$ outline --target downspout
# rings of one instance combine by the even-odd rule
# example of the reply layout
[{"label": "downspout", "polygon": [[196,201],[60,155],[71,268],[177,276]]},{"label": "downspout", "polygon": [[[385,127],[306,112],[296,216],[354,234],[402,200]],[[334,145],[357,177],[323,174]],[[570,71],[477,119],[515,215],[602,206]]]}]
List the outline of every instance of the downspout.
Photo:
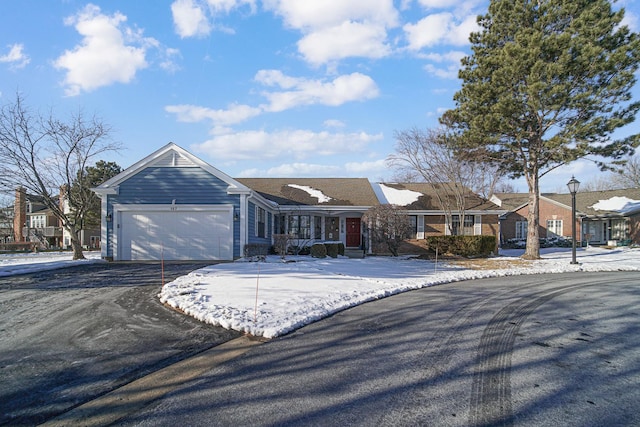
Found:
[{"label": "downspout", "polygon": [[98,194],[101,200],[101,217],[100,221],[101,225],[101,235],[100,239],[101,259],[108,259],[108,254],[109,240],[108,229],[109,223],[107,220],[107,211],[108,201],[107,203],[108,196],[105,194]]},{"label": "downspout", "polygon": [[240,194],[240,202],[239,223],[240,231],[239,253],[239,257],[243,257],[243,249],[248,242],[248,228],[246,223],[248,216],[248,200],[249,194]]}]

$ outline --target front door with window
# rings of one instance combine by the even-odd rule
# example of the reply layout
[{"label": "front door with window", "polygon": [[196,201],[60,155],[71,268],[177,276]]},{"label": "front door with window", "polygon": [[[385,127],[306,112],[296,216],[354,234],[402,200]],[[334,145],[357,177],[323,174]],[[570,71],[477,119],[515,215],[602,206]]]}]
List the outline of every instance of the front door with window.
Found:
[{"label": "front door with window", "polygon": [[346,218],[346,247],[360,247],[361,243],[361,218]]}]

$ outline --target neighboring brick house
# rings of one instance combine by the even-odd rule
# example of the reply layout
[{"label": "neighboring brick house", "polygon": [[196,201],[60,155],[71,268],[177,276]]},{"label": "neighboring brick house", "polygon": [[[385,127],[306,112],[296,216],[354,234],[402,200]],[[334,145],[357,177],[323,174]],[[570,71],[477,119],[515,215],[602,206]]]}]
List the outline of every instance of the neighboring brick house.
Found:
[{"label": "neighboring brick house", "polygon": [[13,217],[14,213],[13,206],[7,206],[0,208],[0,244],[4,244],[13,242],[14,237],[13,228]]},{"label": "neighboring brick house", "polygon": [[[580,192],[576,193],[576,237],[579,244],[594,244],[598,245],[640,243],[640,188],[630,189]],[[569,240],[572,234],[571,221],[571,194],[542,193],[540,199],[539,237],[547,239],[561,237]],[[492,201],[509,212],[500,218],[500,242],[504,243],[510,240],[525,240],[527,233],[528,193],[501,193],[493,196]]]},{"label": "neighboring brick house", "polygon": [[441,235],[489,235],[498,236],[499,228],[499,217],[506,212],[494,203],[486,200],[469,190],[465,194],[465,208],[464,217],[461,221],[459,213],[452,206],[450,212],[445,212],[438,199],[437,192],[442,193],[437,184],[417,183],[380,183],[372,185],[382,203],[389,203],[404,207],[411,219],[414,229],[413,238],[422,239],[428,236]]},{"label": "neighboring brick house", "polygon": [[[69,248],[71,244],[70,234],[62,227],[58,218],[54,215],[52,210],[46,206],[41,197],[28,194],[24,188],[17,188],[15,194],[15,199],[13,207],[13,230],[12,242],[17,243],[33,242],[40,249],[63,248]],[[86,228],[79,232],[82,246],[86,248],[99,248],[100,240],[100,228],[90,229]],[[60,194],[57,198],[64,212],[70,212],[63,187]]]},{"label": "neighboring brick house", "polygon": [[62,227],[60,227],[59,220],[53,214],[51,209],[47,208],[41,197],[27,194],[25,188],[18,188],[15,193],[14,212],[14,242],[18,243],[25,242],[34,242],[40,249],[58,248],[62,248]]}]

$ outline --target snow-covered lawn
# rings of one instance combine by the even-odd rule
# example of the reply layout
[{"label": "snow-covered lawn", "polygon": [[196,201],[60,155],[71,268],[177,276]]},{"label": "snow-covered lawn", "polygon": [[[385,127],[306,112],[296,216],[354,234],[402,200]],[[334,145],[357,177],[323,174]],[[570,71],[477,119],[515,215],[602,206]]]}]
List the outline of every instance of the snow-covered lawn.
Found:
[{"label": "snow-covered lawn", "polygon": [[105,262],[101,260],[99,251],[84,251],[85,260],[72,260],[72,253],[68,251],[61,251],[59,252],[40,252],[12,254],[0,254],[0,277],[4,277],[13,275],[43,271],[67,267],[84,263]]},{"label": "snow-covered lawn", "polygon": [[[369,301],[409,290],[462,280],[512,275],[554,273],[577,271],[640,271],[640,249],[623,248],[609,249],[592,247],[578,250],[578,265],[570,264],[571,249],[541,249],[543,260],[526,262],[518,258],[522,250],[501,251],[501,257],[492,259],[487,262],[447,263],[405,258],[368,257],[364,259],[289,257],[285,263],[277,257],[268,257],[267,262],[239,262],[219,264],[194,271],[172,282],[165,284],[159,296],[162,301],[202,321],[255,335],[270,338],[283,334],[347,308]],[[89,260],[72,262],[70,253],[19,256],[0,255],[0,276],[66,266],[81,262],[97,262],[98,253],[87,253]]]}]

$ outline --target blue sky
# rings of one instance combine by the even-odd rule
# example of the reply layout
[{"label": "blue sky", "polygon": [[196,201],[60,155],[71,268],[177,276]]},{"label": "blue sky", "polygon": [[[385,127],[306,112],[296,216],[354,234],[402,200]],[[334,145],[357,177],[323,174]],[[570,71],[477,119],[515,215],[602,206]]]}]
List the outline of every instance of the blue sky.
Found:
[{"label": "blue sky", "polygon": [[[97,115],[114,128],[114,137],[126,148],[109,158],[126,168],[172,140],[233,177],[366,177],[373,181],[389,180],[393,173],[385,165],[385,158],[394,151],[394,132],[416,127],[435,127],[440,113],[454,106],[452,98],[460,83],[456,76],[460,58],[470,52],[468,34],[476,28],[475,17],[485,12],[489,1],[419,0],[179,0],[151,1],[3,0],[0,17],[0,103],[12,102],[18,90],[32,107],[61,116],[78,111]],[[572,174],[585,183],[594,177],[593,166],[588,162],[575,162],[542,178],[542,191],[562,191]],[[634,0],[616,2],[627,9],[626,24],[638,32],[640,5]],[[619,136],[640,132],[638,123],[620,131]],[[526,184],[517,180],[516,189],[526,192]]]}]

